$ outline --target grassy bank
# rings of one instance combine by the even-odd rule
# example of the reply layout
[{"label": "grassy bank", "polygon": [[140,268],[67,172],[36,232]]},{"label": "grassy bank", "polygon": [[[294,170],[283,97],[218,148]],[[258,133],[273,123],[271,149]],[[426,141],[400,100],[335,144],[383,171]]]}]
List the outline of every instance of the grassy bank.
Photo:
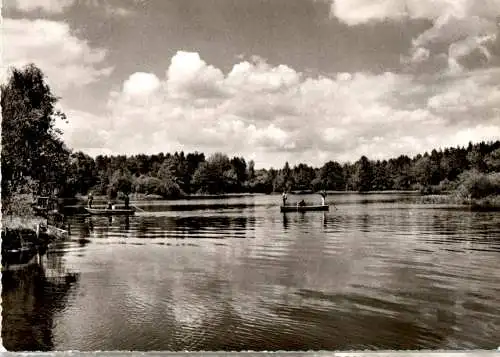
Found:
[{"label": "grassy bank", "polygon": [[2,215],[2,219],[1,221],[2,225],[2,229],[16,230],[27,229],[32,230],[36,230],[36,228],[39,224],[41,225],[46,224],[46,220],[44,218],[32,216],[31,217],[12,215]]},{"label": "grassy bank", "polygon": [[446,193],[442,186],[435,194],[424,195],[420,199],[420,203],[461,205],[471,207],[469,208],[480,210],[500,210],[500,173],[496,172],[486,173],[480,172],[476,170],[470,170],[461,174],[456,181],[447,183],[449,189]]},{"label": "grassy bank", "polygon": [[8,198],[2,197],[2,222],[4,217],[4,216],[34,218],[34,212],[32,207],[35,197],[31,194],[17,194]]},{"label": "grassy bank", "polygon": [[31,205],[33,201],[34,196],[27,194],[21,195],[14,195],[8,199],[3,198],[2,207],[1,229],[2,247],[2,269],[6,266],[18,264],[25,264],[24,258],[33,256],[38,252],[42,252],[46,250],[47,246],[61,235],[61,231],[52,226],[47,224],[47,219],[35,215]]},{"label": "grassy bank", "polygon": [[2,216],[1,221],[2,231],[6,229],[11,230],[31,230],[35,231],[39,224],[43,225],[47,225],[47,219],[42,217],[36,216],[33,210],[32,205],[35,196],[28,194],[23,194],[21,195],[14,195],[6,201],[5,197],[2,201]]},{"label": "grassy bank", "polygon": [[472,200],[470,204],[473,209],[482,210],[500,211],[500,195],[492,195],[480,199],[476,199]]},{"label": "grassy bank", "polygon": [[453,205],[464,206],[469,207],[473,209],[484,210],[500,210],[500,195],[490,195],[486,197],[480,198],[465,198],[461,197],[455,193],[449,194],[427,195],[419,198],[418,201],[419,203],[428,204],[440,204]]}]

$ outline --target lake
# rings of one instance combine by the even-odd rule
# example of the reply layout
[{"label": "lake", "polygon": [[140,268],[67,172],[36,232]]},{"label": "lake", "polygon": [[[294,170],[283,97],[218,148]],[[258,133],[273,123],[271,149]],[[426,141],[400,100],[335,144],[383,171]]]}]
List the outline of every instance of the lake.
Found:
[{"label": "lake", "polygon": [[[329,212],[279,213],[281,197],[277,195],[248,196],[219,199],[137,202],[144,211],[130,217],[101,217],[76,214],[69,216],[70,239],[51,246],[40,262],[20,270],[4,272],[2,276],[2,343],[8,350],[232,350],[465,349],[496,349],[500,344],[500,212],[473,212],[463,208],[417,204],[417,195],[402,193],[366,194],[343,194],[328,195],[326,203],[334,203]],[[290,203],[302,198],[311,203],[321,203],[320,195],[289,195]]]}]

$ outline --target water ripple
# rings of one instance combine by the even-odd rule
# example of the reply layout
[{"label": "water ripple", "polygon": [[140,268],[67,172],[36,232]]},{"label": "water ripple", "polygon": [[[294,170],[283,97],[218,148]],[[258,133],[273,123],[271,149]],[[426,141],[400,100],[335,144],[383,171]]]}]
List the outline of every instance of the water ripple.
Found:
[{"label": "water ripple", "polygon": [[[48,266],[53,270],[69,267],[81,274],[70,295],[67,286],[43,285],[44,280],[26,273],[19,285],[5,285],[8,289],[2,292],[3,310],[11,333],[2,341],[20,346],[29,326],[53,337],[54,349],[95,350],[250,350],[427,349],[496,348],[493,342],[500,333],[500,276],[498,262],[500,258],[500,215],[414,204],[411,195],[372,195],[340,194],[329,197],[338,208],[327,212],[316,212],[281,214],[278,208],[280,196],[237,197],[215,202],[205,199],[143,204],[146,212],[130,217],[70,217],[71,236],[69,241],[54,245],[47,256]],[[35,311],[33,317],[15,311]],[[38,314],[33,306],[43,306]],[[39,289],[46,294],[33,295]]]}]

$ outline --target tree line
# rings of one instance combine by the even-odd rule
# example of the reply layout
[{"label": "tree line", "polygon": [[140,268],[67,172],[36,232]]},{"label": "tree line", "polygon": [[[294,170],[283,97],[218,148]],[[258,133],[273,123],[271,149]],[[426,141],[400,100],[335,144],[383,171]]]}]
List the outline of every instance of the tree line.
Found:
[{"label": "tree line", "polygon": [[211,194],[234,193],[269,193],[287,191],[303,192],[324,190],[349,191],[419,190],[424,193],[432,193],[455,189],[462,174],[471,171],[487,174],[500,171],[500,141],[493,142],[469,143],[467,147],[448,148],[417,155],[411,158],[404,155],[387,160],[371,160],[364,156],[354,163],[341,163],[331,160],[318,168],[301,163],[292,167],[286,162],[282,168],[255,169],[253,160],[247,161],[242,157],[230,157],[222,153],[216,153],[206,158],[203,153],[160,153],[156,155],[108,156],[99,155],[95,159],[82,152],[72,153],[69,171],[72,188],[76,193],[84,194],[91,190],[98,193],[114,196],[119,192],[149,194],[153,194],[168,198],[176,198],[188,194],[202,193]]},{"label": "tree line", "polygon": [[364,155],[355,162],[340,163],[331,159],[320,167],[313,167],[303,163],[291,167],[287,161],[282,168],[256,169],[253,161],[237,156],[231,157],[222,153],[216,153],[206,157],[204,153],[159,153],[155,155],[100,155],[94,158],[80,151],[75,152],[66,146],[55,128],[56,120],[67,120],[64,114],[56,110],[57,99],[45,82],[43,72],[33,64],[22,69],[13,69],[8,82],[1,87],[2,121],[2,202],[16,193],[30,192],[38,194],[56,189],[60,196],[70,197],[91,192],[115,198],[119,193],[127,194],[134,193],[160,196],[166,198],[176,198],[191,194],[254,193],[267,193],[287,191],[305,192],[322,190],[349,191],[419,190],[424,193],[431,193],[457,189],[464,180],[491,180],[492,174],[500,172],[500,141],[472,143],[465,147],[453,147],[431,151],[411,157],[404,155],[386,160],[371,160]]}]

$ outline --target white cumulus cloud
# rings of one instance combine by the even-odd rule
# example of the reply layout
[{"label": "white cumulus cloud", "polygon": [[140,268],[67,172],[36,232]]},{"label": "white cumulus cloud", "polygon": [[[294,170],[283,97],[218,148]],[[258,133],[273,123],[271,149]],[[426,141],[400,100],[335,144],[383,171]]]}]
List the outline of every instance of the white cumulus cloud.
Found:
[{"label": "white cumulus cloud", "polygon": [[168,93],[173,97],[191,99],[198,97],[205,97],[218,96],[220,93],[219,81],[223,80],[223,73],[218,69],[205,63],[200,57],[198,53],[179,51],[172,59],[167,72],[168,80]]},{"label": "white cumulus cloud", "polygon": [[[102,152],[127,153],[149,153],[198,150],[208,154],[218,151],[255,159],[257,166],[281,166],[286,160],[291,163],[306,162],[319,166],[326,160],[357,160],[362,154],[374,159],[416,153],[438,147],[460,144],[465,145],[470,140],[500,138],[498,113],[493,109],[500,106],[500,92],[495,90],[500,74],[494,71],[477,71],[466,76],[450,77],[445,80],[439,76],[428,79],[423,85],[415,77],[387,72],[377,75],[362,73],[343,73],[335,76],[309,77],[285,65],[271,66],[261,59],[236,63],[227,74],[204,61],[198,53],[178,52],[171,60],[164,79],[150,73],[135,73],[125,80],[121,91],[110,94],[107,113],[90,117],[77,113],[83,119],[75,122],[71,120],[67,143],[77,149],[102,145]],[[92,145],[84,143],[90,127],[93,131]]]},{"label": "white cumulus cloud", "polygon": [[149,73],[137,72],[132,75],[124,82],[123,87],[123,93],[132,96],[145,96],[150,95],[160,87],[160,81],[156,75]]},{"label": "white cumulus cloud", "polygon": [[[63,13],[74,6],[82,6],[101,10],[101,14],[111,17],[129,17],[134,12],[127,8],[110,4],[109,0],[28,0],[11,0],[6,3],[6,9],[14,8],[18,11],[27,13],[40,11],[45,14],[50,15],[58,15]],[[126,3],[131,1],[120,0],[120,3]]]},{"label": "white cumulus cloud", "polygon": [[22,67],[30,63],[34,63],[44,72],[51,87],[58,93],[72,87],[82,86],[96,81],[104,76],[111,74],[112,68],[103,66],[106,54],[106,50],[91,48],[87,42],[72,35],[68,24],[60,22],[40,19],[34,20],[5,18],[3,22],[3,42],[9,45],[4,47],[3,56],[2,80],[6,79],[8,67]]},{"label": "white cumulus cloud", "polygon": [[[405,63],[413,63],[422,69],[422,62],[432,61],[433,65],[428,67],[440,70],[445,69],[454,73],[458,73],[468,68],[475,68],[483,66],[491,60],[491,54],[488,47],[495,45],[498,35],[498,24],[497,19],[500,15],[500,0],[487,0],[483,1],[469,0],[388,0],[379,1],[363,0],[331,0],[331,14],[344,23],[350,26],[360,25],[374,22],[391,21],[400,21],[410,19],[420,19],[429,20],[432,25],[416,37],[413,42],[413,47],[409,54],[403,58]],[[441,60],[444,55],[448,60]]]},{"label": "white cumulus cloud", "polygon": [[62,13],[66,9],[74,4],[76,0],[13,0],[13,5],[19,10],[27,12],[38,10],[41,10],[47,13],[55,13],[53,14]]}]

